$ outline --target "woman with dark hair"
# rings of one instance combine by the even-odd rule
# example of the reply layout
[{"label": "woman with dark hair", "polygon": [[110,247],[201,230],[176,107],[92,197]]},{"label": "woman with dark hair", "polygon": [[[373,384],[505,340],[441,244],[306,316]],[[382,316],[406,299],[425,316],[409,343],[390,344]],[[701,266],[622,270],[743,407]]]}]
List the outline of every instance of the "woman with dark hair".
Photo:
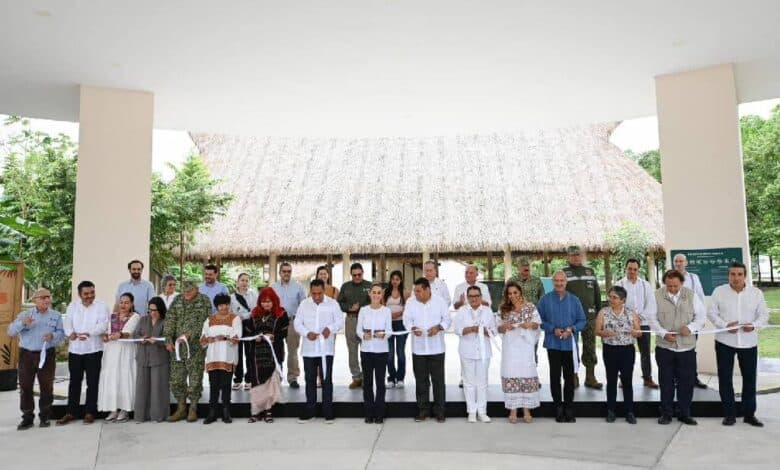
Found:
[{"label": "woman with dark hair", "polygon": [[612,286],[608,292],[609,306],[603,308],[597,315],[595,325],[595,334],[601,337],[603,346],[602,351],[606,374],[607,415],[605,420],[611,423],[617,419],[615,414],[618,373],[620,376],[626,413],[625,418],[628,423],[636,425],[636,420],[633,410],[633,397],[632,380],[635,357],[636,338],[641,336],[641,321],[638,315],[627,308],[625,304],[627,293],[626,289],[620,286]]},{"label": "woman with dark hair", "polygon": [[251,416],[248,422],[253,423],[261,419],[265,422],[269,423],[273,422],[272,407],[281,399],[281,365],[284,359],[284,341],[289,323],[289,318],[280,304],[280,300],[273,288],[267,287],[260,291],[257,306],[253,309],[249,318],[243,321],[243,333],[245,337],[258,336],[254,341],[247,341],[247,370],[251,370],[252,387],[250,392]]},{"label": "woman with dark hair", "polygon": [[317,279],[321,279],[325,284],[324,294],[329,297],[333,299],[337,299],[339,293],[339,289],[331,284],[330,273],[327,267],[323,265],[317,268],[315,278]]},{"label": "woman with dark hair", "polygon": [[242,325],[241,318],[230,310],[231,299],[228,294],[220,293],[215,296],[213,302],[216,308],[216,312],[204,321],[200,339],[200,346],[206,349],[205,363],[209,378],[210,395],[209,400],[209,414],[202,424],[210,424],[216,421],[218,413],[220,394],[222,402],[222,422],[231,424],[232,420],[230,415],[231,393],[231,381],[234,369],[238,359],[238,346],[242,333]]},{"label": "woman with dark hair", "polygon": [[[403,335],[393,335],[388,338],[388,356],[387,363],[388,377],[386,387],[391,388],[397,387],[403,389],[406,367],[405,345],[409,335]],[[404,331],[403,316],[406,301],[408,296],[404,294],[403,283],[403,276],[401,271],[396,270],[391,272],[389,285],[384,292],[384,303],[390,309],[392,321],[392,327],[393,331]]]},{"label": "woman with dark hair", "polygon": [[505,407],[510,410],[509,420],[512,424],[517,422],[517,408],[523,408],[523,421],[527,423],[533,422],[530,410],[540,406],[539,382],[535,357],[535,351],[541,332],[541,318],[535,306],[524,299],[522,288],[517,282],[510,281],[505,285],[502,303],[499,308],[500,320],[498,331],[503,334],[502,347],[501,378],[504,395]]},{"label": "woman with dark hair", "polygon": [[167,310],[165,300],[160,297],[155,297],[149,300],[147,316],[141,318],[133,334],[133,338],[142,339],[136,350],[136,384],[134,413],[135,421],[140,422],[151,420],[155,422],[161,422],[167,419],[170,409],[169,366],[170,355],[166,349],[164,340],[157,340],[164,336],[164,321]]},{"label": "woman with dark hair", "polygon": [[103,337],[104,345],[98,392],[98,410],[110,412],[106,418],[106,422],[124,422],[128,420],[128,412],[133,410],[135,397],[136,377],[135,359],[137,344],[132,342],[119,342],[118,339],[127,339],[131,337],[140,319],[140,315],[134,311],[134,297],[132,293],[126,292],[121,294],[117,306],[117,311],[111,314],[109,330]]}]

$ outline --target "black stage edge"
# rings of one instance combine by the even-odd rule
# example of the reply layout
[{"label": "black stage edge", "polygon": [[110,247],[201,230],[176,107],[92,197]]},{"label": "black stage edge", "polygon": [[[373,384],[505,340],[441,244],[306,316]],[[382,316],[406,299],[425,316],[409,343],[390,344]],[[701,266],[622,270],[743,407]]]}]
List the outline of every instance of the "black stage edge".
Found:
[{"label": "black stage edge", "polygon": [[[404,389],[388,389],[386,395],[386,416],[390,418],[413,418],[417,413],[415,398],[414,383],[408,383]],[[345,386],[335,386],[334,391],[334,410],[337,418],[361,418],[365,416],[362,395],[362,389],[352,390]],[[602,417],[606,414],[605,391],[592,390],[581,386],[575,390],[574,408],[576,417]],[[695,417],[723,417],[723,412],[718,392],[713,389],[695,389],[691,415]],[[305,402],[304,386],[294,391],[283,384],[282,391],[282,402],[275,406],[273,411],[275,417],[298,417],[304,414]],[[634,387],[635,416],[642,418],[659,417],[659,392],[639,385]],[[463,391],[456,385],[448,385],[446,411],[448,417],[464,417],[466,413]],[[508,416],[508,412],[504,407],[503,396],[499,385],[490,385],[488,391],[488,414],[492,417]],[[233,417],[250,417],[249,391],[232,391],[231,413]],[[541,407],[532,411],[533,415],[539,417],[555,417],[555,410],[548,385],[544,383],[540,392],[542,401]],[[206,416],[208,409],[208,387],[204,385],[204,391],[198,407],[200,417]],[[54,417],[58,418],[66,413],[66,400],[55,400],[53,408]],[[618,388],[618,416],[623,416],[622,389]],[[738,416],[742,415],[741,402],[738,397],[737,406]],[[321,399],[321,390],[318,388],[318,399]],[[175,409],[175,404],[172,399],[171,410]]]}]

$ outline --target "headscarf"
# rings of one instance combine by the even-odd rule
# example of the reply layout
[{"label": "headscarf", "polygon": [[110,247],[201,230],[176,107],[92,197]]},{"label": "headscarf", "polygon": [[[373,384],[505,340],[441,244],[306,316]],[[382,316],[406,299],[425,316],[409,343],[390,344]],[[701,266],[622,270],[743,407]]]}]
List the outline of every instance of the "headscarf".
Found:
[{"label": "headscarf", "polygon": [[262,315],[263,311],[261,304],[264,300],[270,300],[272,303],[271,311],[277,319],[284,315],[285,311],[280,304],[280,300],[273,288],[269,287],[261,288],[256,306],[251,313],[252,317],[258,317]]}]

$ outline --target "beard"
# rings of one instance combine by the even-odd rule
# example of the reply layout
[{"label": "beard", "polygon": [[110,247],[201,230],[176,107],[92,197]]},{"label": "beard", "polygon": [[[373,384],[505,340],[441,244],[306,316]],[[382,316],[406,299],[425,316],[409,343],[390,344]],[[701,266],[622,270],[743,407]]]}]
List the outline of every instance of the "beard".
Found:
[{"label": "beard", "polygon": [[141,275],[141,273],[131,273],[131,278],[135,280],[136,280],[140,279]]}]

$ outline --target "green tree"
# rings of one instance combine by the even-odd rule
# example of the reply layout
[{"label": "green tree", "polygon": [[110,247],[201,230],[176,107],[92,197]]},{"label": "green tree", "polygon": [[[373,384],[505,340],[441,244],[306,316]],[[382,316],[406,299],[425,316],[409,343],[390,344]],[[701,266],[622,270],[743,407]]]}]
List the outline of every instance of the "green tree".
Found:
[{"label": "green tree", "polygon": [[231,194],[215,191],[219,180],[212,179],[206,166],[200,156],[191,153],[180,167],[169,165],[174,171],[174,178],[167,183],[161,179],[160,174],[154,174],[152,182],[152,201],[150,263],[153,270],[160,274],[172,271],[172,267],[183,262],[181,254],[191,247],[198,232],[208,229],[214,217],[223,214],[233,198]]},{"label": "green tree", "polygon": [[[650,245],[650,235],[638,224],[632,221],[625,221],[620,227],[607,234],[607,241],[611,247],[613,264],[612,273],[613,279],[618,279],[624,275],[626,261],[633,258],[642,261]],[[645,263],[641,263],[643,270],[646,270]]]},{"label": "green tree", "polygon": [[4,159],[0,202],[3,242],[2,248],[4,257],[23,260],[26,266],[26,283],[28,287],[46,286],[51,289],[56,301],[66,301],[70,298],[77,153],[75,143],[67,136],[62,134],[54,136],[31,129],[29,121],[15,117],[10,117],[4,122],[12,131],[0,150]]},{"label": "green tree", "polygon": [[661,171],[660,154],[660,150],[652,150],[640,153],[636,153],[630,150],[626,150],[625,155],[633,160],[649,174],[660,183],[662,182]]}]

